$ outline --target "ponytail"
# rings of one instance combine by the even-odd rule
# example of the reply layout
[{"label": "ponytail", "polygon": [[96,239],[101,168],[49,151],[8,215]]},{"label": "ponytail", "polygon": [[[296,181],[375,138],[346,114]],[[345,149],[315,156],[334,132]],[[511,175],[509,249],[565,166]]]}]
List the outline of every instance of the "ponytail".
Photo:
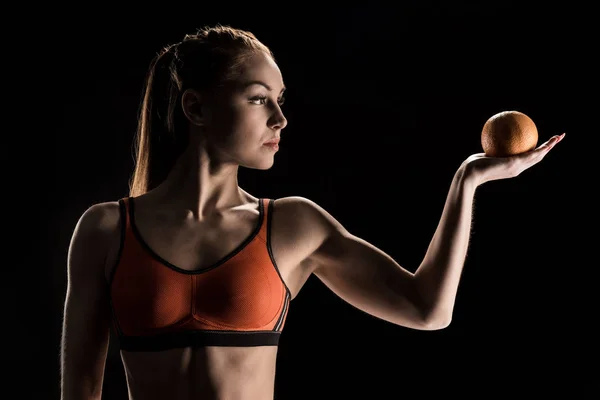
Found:
[{"label": "ponytail", "polygon": [[135,168],[129,183],[129,195],[133,197],[141,195],[151,190],[164,180],[178,158],[186,148],[189,139],[186,130],[180,129],[182,113],[178,112],[180,107],[181,84],[175,65],[177,61],[176,46],[171,46],[166,48],[152,60],[150,67],[145,80],[145,86],[139,112],[138,123],[134,144]]}]

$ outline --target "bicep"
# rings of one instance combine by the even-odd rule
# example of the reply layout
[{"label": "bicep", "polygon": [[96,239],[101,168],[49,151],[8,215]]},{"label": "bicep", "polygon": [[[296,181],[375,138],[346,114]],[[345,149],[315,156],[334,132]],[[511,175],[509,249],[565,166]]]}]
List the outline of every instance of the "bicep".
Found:
[{"label": "bicep", "polygon": [[390,256],[372,244],[350,233],[336,220],[322,208],[316,207],[313,218],[307,218],[312,221],[313,228],[322,239],[318,247],[309,257],[315,266],[313,274],[338,296],[351,305],[371,315],[395,324],[418,329],[426,329],[426,317],[423,312],[422,303],[415,286],[413,273],[403,268]]},{"label": "bicep", "polygon": [[61,350],[61,360],[63,392],[67,397],[72,394],[80,395],[97,396],[101,391],[104,369],[108,347],[110,331],[110,307],[107,284],[104,275],[104,269],[107,252],[105,227],[106,211],[97,206],[93,206],[81,216],[76,226],[68,249],[67,266],[67,288],[64,308]]}]

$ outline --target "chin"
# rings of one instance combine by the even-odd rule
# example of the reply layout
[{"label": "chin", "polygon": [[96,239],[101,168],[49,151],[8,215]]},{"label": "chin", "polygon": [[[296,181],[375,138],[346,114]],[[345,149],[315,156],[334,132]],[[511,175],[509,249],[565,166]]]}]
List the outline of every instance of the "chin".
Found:
[{"label": "chin", "polygon": [[242,166],[246,168],[260,170],[268,170],[273,167],[274,163],[274,158],[270,156],[270,159],[262,159],[254,160],[250,162],[247,162],[241,165]]},{"label": "chin", "polygon": [[271,162],[265,162],[255,168],[255,169],[262,170],[268,170],[273,167],[274,163],[274,160],[269,161]]}]

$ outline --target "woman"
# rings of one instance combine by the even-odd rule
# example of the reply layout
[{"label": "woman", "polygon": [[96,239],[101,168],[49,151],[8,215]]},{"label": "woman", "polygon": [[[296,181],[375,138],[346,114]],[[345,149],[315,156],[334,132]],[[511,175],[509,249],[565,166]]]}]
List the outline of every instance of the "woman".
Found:
[{"label": "woman", "polygon": [[261,199],[238,187],[238,166],[264,170],[271,168],[286,121],[282,109],[285,86],[272,52],[250,33],[221,25],[203,29],[164,49],[153,61],[147,79],[138,128],[136,165],[128,198],[93,205],[83,213],[74,231],[68,254],[68,282],[61,349],[62,399],[100,399],[111,324],[118,336],[131,399],[273,399],[277,344],[291,302],[312,273],[336,294],[356,308],[394,324],[421,330],[443,329],[450,323],[470,233],[472,201],[476,188],[485,182],[513,177],[540,161],[565,136],[556,136],[529,153],[505,158],[490,158],[478,153],[464,160],[453,178],[441,219],[424,259],[414,274],[404,269],[381,250],[348,232],[339,222],[313,201],[300,197]]}]

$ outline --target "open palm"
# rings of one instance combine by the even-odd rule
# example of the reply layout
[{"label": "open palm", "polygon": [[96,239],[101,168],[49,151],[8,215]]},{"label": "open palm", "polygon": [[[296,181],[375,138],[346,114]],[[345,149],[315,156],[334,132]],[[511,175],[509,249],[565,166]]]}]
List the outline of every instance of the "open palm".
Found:
[{"label": "open palm", "polygon": [[552,137],[547,141],[533,150],[516,155],[505,157],[490,157],[482,153],[473,154],[466,159],[463,164],[472,174],[475,178],[478,184],[481,184],[490,181],[515,177],[527,169],[541,161],[550,150],[559,142],[564,138],[565,134],[560,135],[556,135]]}]

